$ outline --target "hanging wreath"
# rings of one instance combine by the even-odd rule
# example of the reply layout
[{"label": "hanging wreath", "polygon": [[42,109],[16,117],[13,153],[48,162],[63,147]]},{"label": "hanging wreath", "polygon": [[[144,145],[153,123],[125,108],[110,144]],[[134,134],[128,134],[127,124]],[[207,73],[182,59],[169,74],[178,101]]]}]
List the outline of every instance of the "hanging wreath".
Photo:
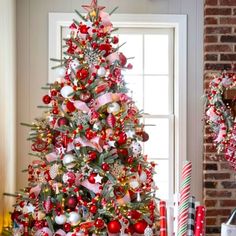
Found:
[{"label": "hanging wreath", "polygon": [[232,110],[224,101],[223,97],[227,89],[231,89],[236,86],[236,73],[230,73],[224,72],[218,75],[215,75],[209,86],[209,90],[206,95],[207,99],[206,108],[206,119],[212,130],[214,135],[214,143],[216,144],[218,152],[224,152],[226,160],[230,163],[232,167],[236,170],[236,120]]}]

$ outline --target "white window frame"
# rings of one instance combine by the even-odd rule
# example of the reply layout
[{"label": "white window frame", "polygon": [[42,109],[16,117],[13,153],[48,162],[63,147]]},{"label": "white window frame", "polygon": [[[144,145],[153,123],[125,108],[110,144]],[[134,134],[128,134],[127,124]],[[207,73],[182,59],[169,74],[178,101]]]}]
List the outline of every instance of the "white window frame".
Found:
[{"label": "white window frame", "polygon": [[[175,172],[174,175],[174,191],[176,192],[179,190],[181,174],[181,168],[184,161],[187,160],[187,17],[186,15],[142,14],[112,14],[112,22],[114,27],[123,28],[174,28],[174,108],[174,151],[175,163],[173,163]],[[61,46],[61,31],[62,27],[68,27],[71,23],[73,18],[79,17],[72,13],[49,13],[49,55],[48,81],[51,82],[56,78],[56,72],[50,69],[55,65],[49,58],[60,58]]]}]

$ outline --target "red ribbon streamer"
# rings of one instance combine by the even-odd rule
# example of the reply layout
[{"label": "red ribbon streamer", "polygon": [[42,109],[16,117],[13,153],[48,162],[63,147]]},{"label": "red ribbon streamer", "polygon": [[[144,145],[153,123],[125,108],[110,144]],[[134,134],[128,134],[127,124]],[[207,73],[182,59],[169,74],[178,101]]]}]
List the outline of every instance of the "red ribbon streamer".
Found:
[{"label": "red ribbon streamer", "polygon": [[194,236],[203,236],[205,232],[204,231],[205,215],[205,207],[203,206],[198,206],[196,209],[195,227],[194,232]]},{"label": "red ribbon streamer", "polygon": [[159,205],[160,209],[160,236],[167,236],[167,225],[166,210],[166,202],[164,201],[160,201],[160,207]]}]

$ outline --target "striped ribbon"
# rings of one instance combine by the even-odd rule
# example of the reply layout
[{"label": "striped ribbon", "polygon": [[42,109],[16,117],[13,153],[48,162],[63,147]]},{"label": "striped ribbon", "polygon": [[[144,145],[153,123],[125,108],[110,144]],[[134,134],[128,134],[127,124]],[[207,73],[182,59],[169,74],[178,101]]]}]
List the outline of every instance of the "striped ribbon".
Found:
[{"label": "striped ribbon", "polygon": [[187,232],[187,236],[194,236],[194,227],[195,221],[194,223],[195,219],[195,197],[193,196],[191,196],[189,200],[189,210],[188,217]]},{"label": "striped ribbon", "polygon": [[182,172],[182,177],[180,189],[180,200],[178,214],[178,228],[177,235],[180,236],[186,236],[187,234],[187,226],[189,207],[189,201],[190,193],[191,179],[192,163],[187,161],[184,165]]}]

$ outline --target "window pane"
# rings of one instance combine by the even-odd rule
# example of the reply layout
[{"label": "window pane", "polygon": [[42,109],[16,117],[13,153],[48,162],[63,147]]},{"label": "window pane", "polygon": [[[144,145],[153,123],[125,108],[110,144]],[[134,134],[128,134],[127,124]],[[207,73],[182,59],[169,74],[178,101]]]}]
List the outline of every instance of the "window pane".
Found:
[{"label": "window pane", "polygon": [[155,160],[149,159],[157,164],[155,168],[156,173],[154,176],[154,180],[158,188],[157,193],[157,197],[163,200],[168,200],[169,196],[169,175],[170,177],[169,168],[169,161],[167,160]]},{"label": "window pane", "polygon": [[136,102],[135,103],[139,110],[143,109],[143,81],[142,76],[131,76],[125,75],[124,77],[126,84],[127,82],[127,87],[130,89],[129,94],[130,97],[134,99],[132,100]]},{"label": "window pane", "polygon": [[134,57],[134,59],[132,59],[128,60],[128,63],[130,63],[133,65],[133,69],[131,70],[126,70],[125,69],[124,74],[142,74],[143,72],[143,35],[141,34],[120,34],[119,36],[120,44],[126,42],[126,44],[122,46],[120,50],[127,58],[132,57]]},{"label": "window pane", "polygon": [[144,79],[144,112],[147,113],[154,115],[167,114],[169,113],[169,100],[171,97],[169,94],[169,84],[168,80],[169,80],[168,76],[145,76]]},{"label": "window pane", "polygon": [[145,74],[168,74],[169,66],[168,59],[169,55],[168,44],[168,35],[165,35],[154,34],[150,35],[145,35],[144,38],[144,68]]},{"label": "window pane", "polygon": [[[145,130],[149,135],[149,141],[144,143],[144,153],[148,155],[148,157],[152,159],[161,158],[169,158],[169,119],[165,118],[145,118],[145,125]],[[147,126],[149,125],[155,125],[153,126]]]}]

